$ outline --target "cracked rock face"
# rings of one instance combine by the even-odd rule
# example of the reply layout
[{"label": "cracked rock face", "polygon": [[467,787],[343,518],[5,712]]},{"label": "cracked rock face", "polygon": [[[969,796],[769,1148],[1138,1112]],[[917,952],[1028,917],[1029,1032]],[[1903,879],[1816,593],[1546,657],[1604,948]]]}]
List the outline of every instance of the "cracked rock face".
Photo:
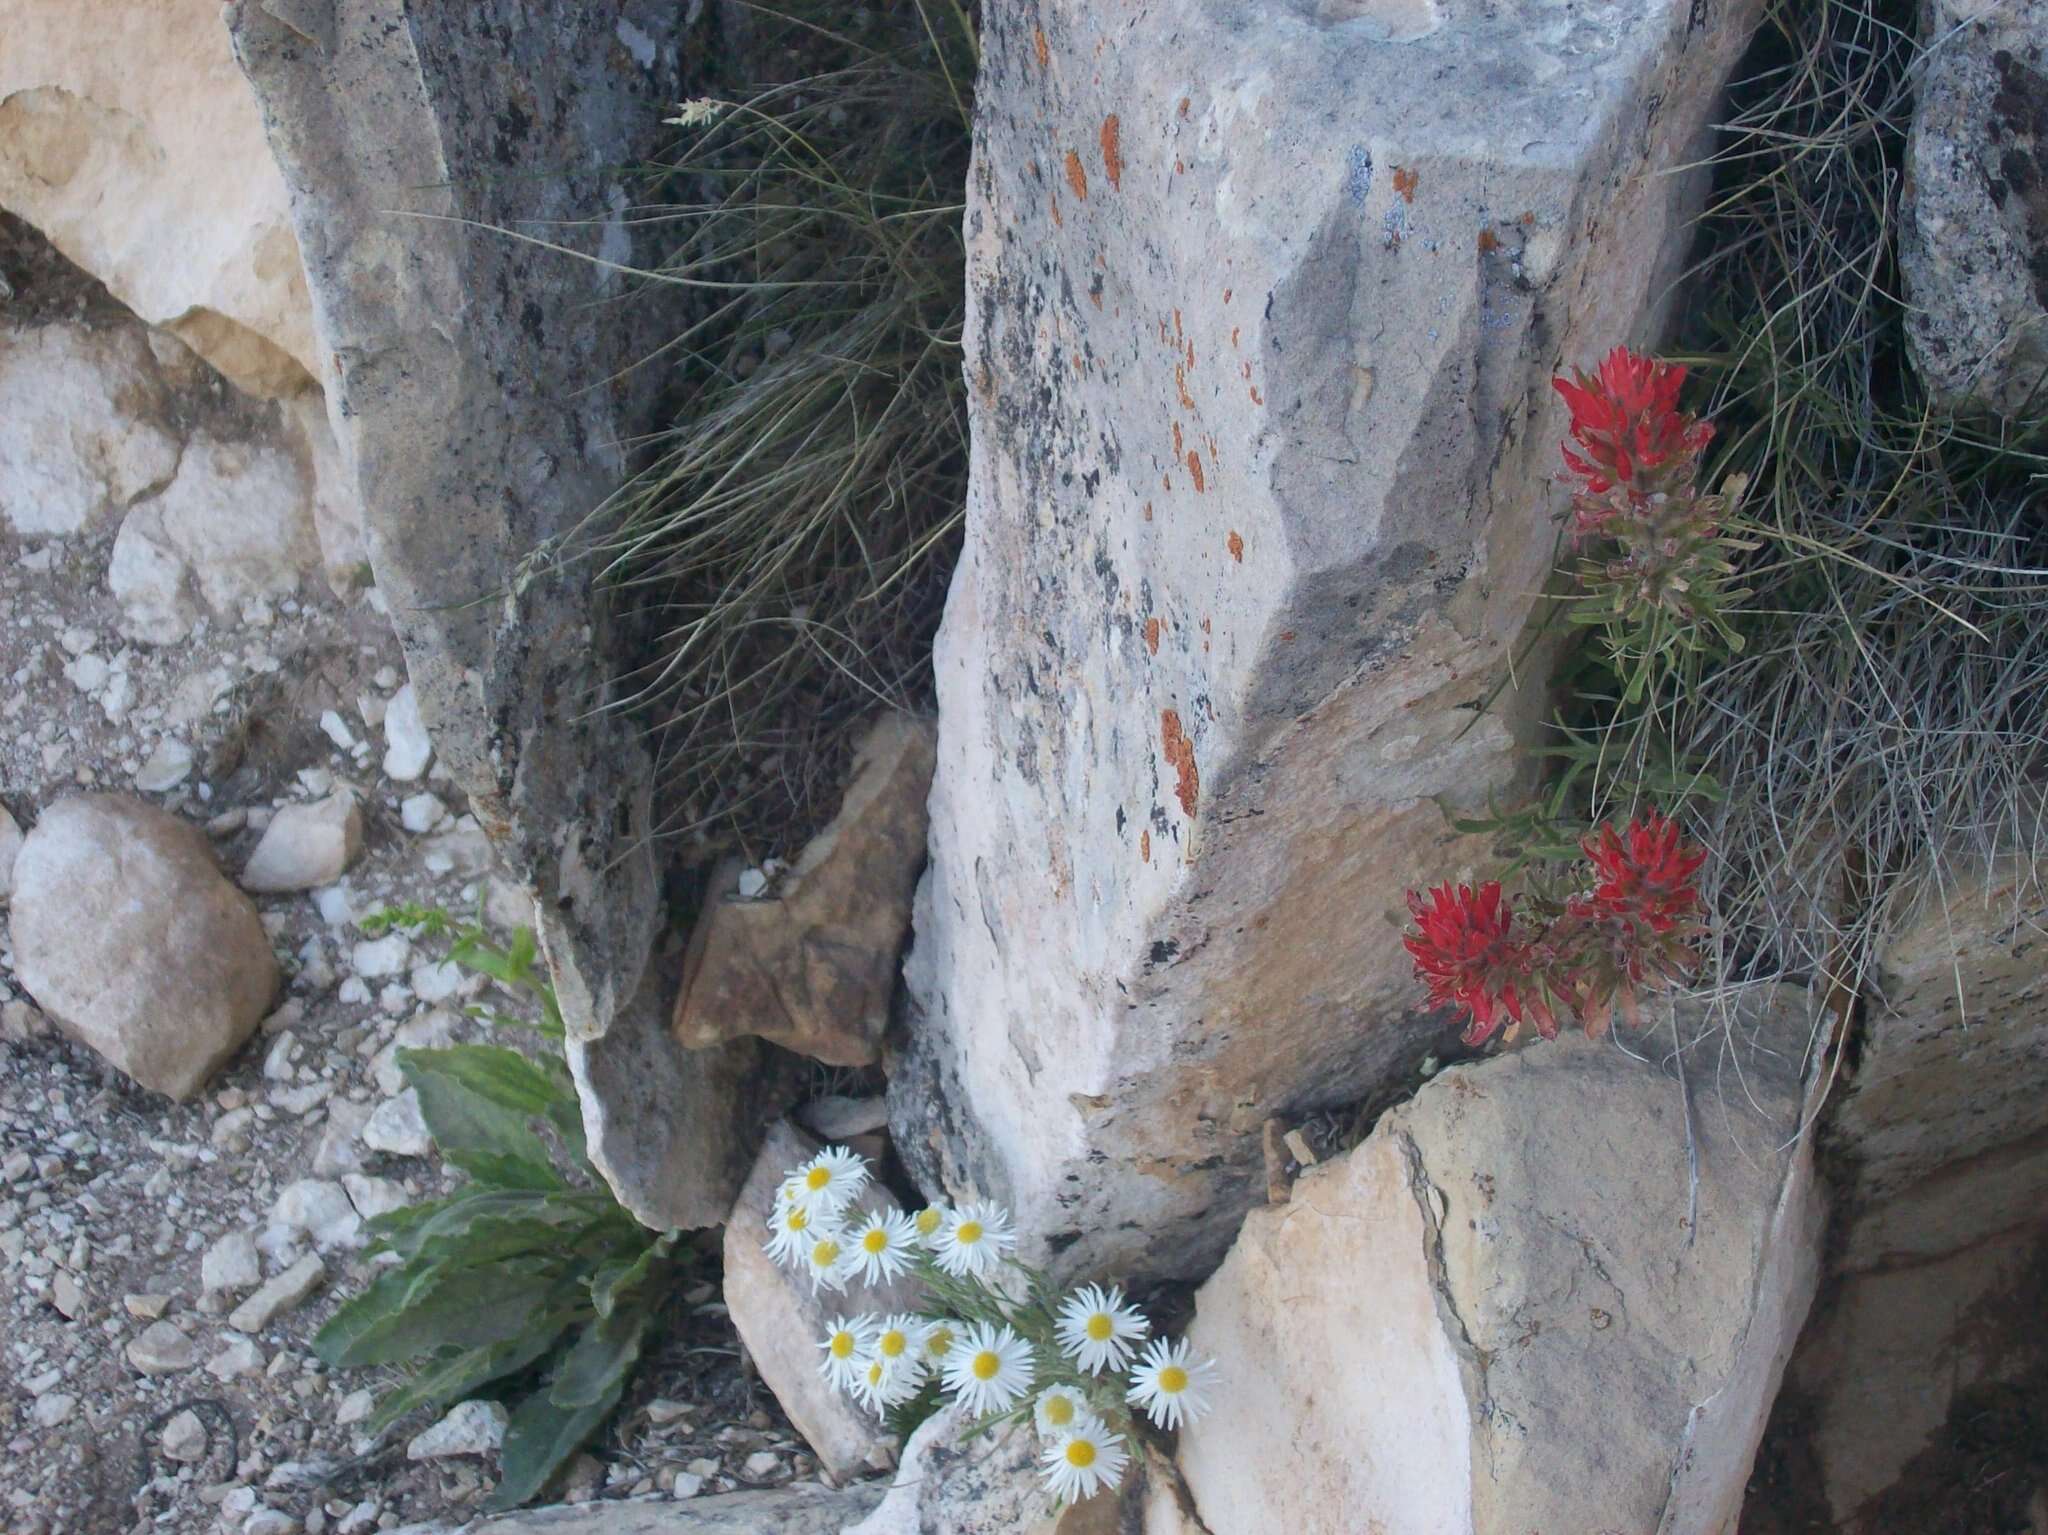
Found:
[{"label": "cracked rock face", "polygon": [[1180,1460],[1198,1512],[1211,1535],[1322,1528],[1329,1509],[1346,1509],[1351,1527],[1427,1535],[1521,1535],[1530,1530],[1718,1533],[1734,1527],[1757,1441],[1816,1281],[1822,1222],[1809,1151],[1784,1149],[1801,1111],[1798,1061],[1806,1036],[1802,995],[1785,988],[1689,1053],[1699,1174],[1696,1217],[1689,1207],[1686,1113],[1678,1079],[1616,1046],[1571,1036],[1444,1072],[1348,1155],[1302,1176],[1287,1203],[1252,1213],[1223,1267],[1200,1289],[1190,1340],[1221,1365],[1215,1412],[1183,1434]]},{"label": "cracked rock face", "polygon": [[1356,1101],[1409,1074],[1442,1033],[1421,1015],[1397,936],[1405,887],[1473,875],[1486,850],[1446,821],[1512,787],[1514,714],[1474,710],[1495,689],[1553,555],[1559,411],[1546,382],[1555,366],[1654,338],[1700,183],[1684,174],[1757,6],[1649,0],[1588,11],[1568,4],[1256,5],[1179,0],[1137,14],[1074,0],[1033,0],[987,16],[967,221],[972,459],[966,538],[936,652],[941,725],[928,872],[914,922],[911,1044],[891,1084],[895,1137],[926,1186],[996,1197],[1069,1269],[1198,1276],[1215,1263],[1256,1190],[1263,1120]]}]

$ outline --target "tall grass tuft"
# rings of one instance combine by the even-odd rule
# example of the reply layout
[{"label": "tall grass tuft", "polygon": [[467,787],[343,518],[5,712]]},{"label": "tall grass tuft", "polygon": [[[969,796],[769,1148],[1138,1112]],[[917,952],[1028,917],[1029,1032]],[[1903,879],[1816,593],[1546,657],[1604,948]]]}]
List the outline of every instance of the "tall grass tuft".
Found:
[{"label": "tall grass tuft", "polygon": [[643,447],[648,465],[586,537],[602,578],[642,621],[651,639],[626,681],[627,704],[652,724],[662,769],[662,833],[738,840],[756,854],[787,849],[834,786],[846,722],[879,704],[912,708],[928,694],[931,639],[955,552],[965,489],[965,401],[959,361],[966,278],[962,226],[977,38],[971,13],[948,0],[889,0],[859,9],[788,0],[773,8],[749,7],[738,49],[770,83],[746,85],[680,105],[676,141],[643,217],[669,236],[669,256],[653,277],[700,293],[698,316],[653,360],[676,375],[674,424]]}]

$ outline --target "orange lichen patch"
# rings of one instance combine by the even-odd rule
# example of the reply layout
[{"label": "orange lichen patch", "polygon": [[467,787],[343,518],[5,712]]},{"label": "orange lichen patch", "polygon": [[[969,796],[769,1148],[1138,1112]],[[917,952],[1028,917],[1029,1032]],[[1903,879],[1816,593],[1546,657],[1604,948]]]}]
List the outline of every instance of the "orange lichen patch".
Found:
[{"label": "orange lichen patch", "polygon": [[1034,48],[1038,65],[1041,70],[1048,69],[1050,56],[1048,40],[1042,28],[1034,28]]},{"label": "orange lichen patch", "polygon": [[1395,166],[1392,177],[1393,186],[1398,195],[1407,203],[1413,203],[1415,192],[1419,184],[1419,173],[1411,169]]},{"label": "orange lichen patch", "polygon": [[1100,127],[1099,137],[1105,172],[1112,189],[1120,189],[1120,178],[1122,166],[1120,151],[1120,123],[1117,114],[1108,114]]},{"label": "orange lichen patch", "polygon": [[1243,561],[1244,542],[1240,534],[1233,529],[1229,534],[1226,542],[1226,546],[1233,560],[1239,563]]},{"label": "orange lichen patch", "polygon": [[1248,394],[1252,403],[1259,405],[1263,405],[1263,397],[1255,384],[1248,386]]},{"label": "orange lichen patch", "polygon": [[1181,157],[1176,156],[1174,168],[1176,174],[1185,174],[1186,167],[1184,161]]},{"label": "orange lichen patch", "polygon": [[1174,448],[1174,455],[1176,459],[1180,458],[1185,452],[1182,427],[1179,422],[1174,422],[1172,429]]},{"label": "orange lichen patch", "polygon": [[1161,628],[1160,620],[1155,616],[1147,618],[1144,630],[1145,639],[1149,652],[1156,656],[1159,648]]},{"label": "orange lichen patch", "polygon": [[1242,377],[1248,381],[1252,376],[1252,363],[1248,360],[1241,365]]},{"label": "orange lichen patch", "polygon": [[1149,834],[1149,830],[1141,830],[1140,846],[1141,860],[1149,864],[1151,853],[1151,846]]},{"label": "orange lichen patch", "polygon": [[1186,343],[1186,366],[1190,371],[1196,367],[1195,348],[1191,338]]},{"label": "orange lichen patch", "polygon": [[1073,363],[1078,373],[1085,375],[1086,369],[1086,363],[1082,354],[1078,351],[1073,354]]},{"label": "orange lichen patch", "polygon": [[1233,290],[1227,286],[1223,291],[1222,302],[1227,305],[1231,301]]},{"label": "orange lichen patch", "polygon": [[1297,632],[1292,630],[1282,631],[1278,638],[1280,643],[1285,644],[1291,644],[1297,639]]},{"label": "orange lichen patch", "polygon": [[1175,342],[1179,343],[1183,338],[1182,317],[1180,309],[1176,307],[1173,311],[1173,327]]},{"label": "orange lichen patch", "polygon": [[1237,349],[1239,345],[1240,327],[1233,327],[1230,338],[1230,343],[1233,349]]},{"label": "orange lichen patch", "polygon": [[1485,228],[1480,231],[1477,238],[1477,246],[1480,254],[1488,254],[1500,249],[1501,241],[1491,228]]},{"label": "orange lichen patch", "polygon": [[1171,488],[1170,473],[1162,473],[1162,484],[1165,492],[1171,494]]},{"label": "orange lichen patch", "polygon": [[1199,791],[1199,777],[1191,740],[1184,732],[1177,712],[1169,708],[1161,713],[1162,746],[1167,763],[1175,770],[1177,781],[1176,796],[1185,815],[1191,818],[1195,815]]},{"label": "orange lichen patch", "polygon": [[1516,222],[1525,228],[1532,227],[1535,223],[1535,216],[1532,211],[1525,211],[1518,216]]},{"label": "orange lichen patch", "polygon": [[1100,311],[1103,306],[1103,301],[1100,289],[1091,288],[1088,295],[1093,305]]},{"label": "orange lichen patch", "polygon": [[1210,618],[1205,616],[1201,621],[1200,626],[1204,634],[1212,633],[1212,622]]},{"label": "orange lichen patch", "polygon": [[1063,217],[1056,190],[1049,190],[1050,211],[1052,219],[1056,227],[1063,227]]},{"label": "orange lichen patch", "polygon": [[1191,98],[1183,96],[1180,100],[1177,111],[1177,115],[1184,118],[1188,115],[1191,105]]},{"label": "orange lichen patch", "polygon": [[1199,452],[1191,450],[1187,455],[1187,463],[1196,493],[1205,492],[1205,477]]},{"label": "orange lichen patch", "polygon": [[1077,152],[1068,150],[1064,159],[1066,179],[1078,199],[1085,200],[1089,194],[1085,169]]},{"label": "orange lichen patch", "polygon": [[1196,408],[1196,403],[1186,388],[1186,364],[1177,364],[1175,371],[1176,385],[1180,403],[1184,409],[1192,410]]},{"label": "orange lichen patch", "polygon": [[1153,505],[1149,500],[1144,504],[1143,511],[1143,520],[1150,523],[1154,518]]}]

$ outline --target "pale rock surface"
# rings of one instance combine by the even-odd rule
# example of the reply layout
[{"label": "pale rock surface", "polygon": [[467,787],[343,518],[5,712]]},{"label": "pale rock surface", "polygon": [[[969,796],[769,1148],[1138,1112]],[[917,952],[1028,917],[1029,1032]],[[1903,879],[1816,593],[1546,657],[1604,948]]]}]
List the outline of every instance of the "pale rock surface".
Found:
[{"label": "pale rock surface", "polygon": [[1932,45],[1918,71],[1907,153],[1899,255],[1907,290],[1906,329],[1913,362],[1936,396],[1951,404],[2009,415],[2048,413],[2048,281],[2040,275],[2048,248],[2048,212],[2039,192],[2048,170],[2048,6],[2038,0],[1922,0],[1922,37]]},{"label": "pale rock surface", "polygon": [[156,1320],[127,1344],[126,1357],[134,1368],[148,1376],[181,1373],[192,1368],[197,1362],[197,1350],[191,1339],[172,1322]]},{"label": "pale rock surface", "polygon": [[296,892],[334,883],[348,869],[362,849],[363,833],[361,813],[353,792],[343,788],[313,803],[286,805],[275,814],[245,866],[240,881],[244,888],[259,893]]},{"label": "pale rock surface", "polygon": [[1807,1140],[1787,1150],[1803,1106],[1797,1062],[1807,1034],[1801,994],[1786,988],[1772,1010],[1742,1014],[1726,1038],[1688,1008],[1680,1029],[1701,1039],[1690,1060],[1699,1166],[1697,1223],[1688,1224],[1687,1113],[1676,1078],[1606,1042],[1569,1036],[1442,1072],[1349,1154],[1303,1173],[1286,1204],[1254,1211],[1222,1267],[1199,1290],[1191,1346],[1219,1363],[1214,1412],[1181,1434],[1180,1465],[1209,1535],[1325,1530],[1381,1527],[1407,1535],[1523,1535],[1532,1530],[1721,1535],[1734,1529],[1754,1453],[1817,1277],[1823,1221]]},{"label": "pale rock surface", "polygon": [[463,1535],[840,1535],[876,1505],[882,1489],[870,1481],[833,1490],[814,1484],[727,1493],[680,1502],[663,1499],[602,1500],[584,1504],[537,1507],[477,1521],[463,1527]]},{"label": "pale rock surface", "polygon": [[229,1314],[229,1325],[246,1334],[259,1333],[278,1317],[300,1304],[324,1282],[326,1275],[325,1267],[317,1257],[309,1254],[296,1260],[287,1269],[268,1280]]},{"label": "pale rock surface", "polygon": [[279,970],[262,924],[249,900],[219,873],[203,833],[172,816],[123,795],[93,795],[62,800],[46,809],[25,840],[15,867],[10,927],[18,978],[48,1016],[144,1086],[182,1100],[196,1090],[254,1031],[278,990]]},{"label": "pale rock surface", "polygon": [[1851,1529],[1919,1454],[1955,1433],[1950,1411],[1973,1388],[2018,1377],[2045,1361],[2034,1297],[2048,1281],[2048,986],[2040,959],[2048,940],[2048,869],[2010,857],[1949,859],[1944,884],[1902,879],[1895,887],[1897,921],[1878,959],[1852,1076],[1835,1092],[1825,1138],[1841,1183],[1828,1296],[1794,1357],[1790,1380],[1799,1388],[1823,1492],[1838,1522]]},{"label": "pale rock surface", "polygon": [[206,1363],[207,1372],[224,1382],[258,1374],[264,1369],[265,1361],[261,1348],[250,1339],[238,1334],[231,1334],[223,1340],[222,1349]]},{"label": "pale rock surface", "polygon": [[253,1234],[240,1230],[227,1233],[215,1241],[206,1252],[201,1263],[201,1284],[205,1291],[223,1294],[237,1294],[254,1288],[262,1281],[261,1262]]},{"label": "pale rock surface", "polygon": [[432,1149],[432,1141],[421,1112],[416,1090],[408,1088],[379,1104],[362,1127],[361,1136],[364,1145],[373,1150],[401,1156],[424,1156]]},{"label": "pale rock surface", "polygon": [[173,1461],[189,1463],[199,1460],[205,1454],[208,1440],[206,1429],[195,1413],[188,1409],[175,1414],[162,1428],[159,1444],[162,1453]]},{"label": "pale rock surface", "polygon": [[299,1179],[286,1186],[278,1196],[271,1213],[272,1221],[295,1231],[303,1231],[321,1250],[357,1246],[361,1240],[361,1219],[342,1186],[334,1182],[317,1179]]},{"label": "pale rock surface", "polygon": [[[684,9],[662,0],[553,8],[537,28],[525,0],[411,8],[397,27],[384,0],[343,0],[313,8],[272,3],[229,7],[226,25],[288,187],[324,356],[336,360],[327,409],[375,558],[377,589],[399,629],[418,706],[436,757],[497,843],[506,871],[531,891],[561,1004],[593,1162],[633,1212],[654,1228],[713,1226],[730,1207],[765,1124],[752,1041],[691,1053],[668,1032],[682,956],[659,948],[667,929],[653,829],[653,762],[636,725],[613,707],[625,644],[585,572],[527,557],[580,524],[625,475],[625,448],[660,419],[659,378],[633,366],[675,333],[687,296],[647,292],[625,305],[621,268],[653,257],[658,238],[627,216],[635,194],[618,168],[645,163],[669,132],[660,121],[684,95]],[[594,263],[477,229],[549,227]],[[547,176],[504,176],[505,159],[550,167]]]},{"label": "pale rock surface", "polygon": [[289,394],[321,374],[307,289],[277,163],[265,143],[255,102],[236,69],[215,0],[175,0],[151,5],[0,0],[0,36],[8,40],[0,64],[0,205],[18,213],[145,320],[172,331],[244,390],[263,395]]},{"label": "pale rock surface", "polygon": [[346,1099],[335,1099],[329,1103],[327,1118],[314,1154],[311,1170],[315,1177],[332,1179],[361,1169],[363,1160],[360,1140],[375,1112],[372,1104]]},{"label": "pale rock surface", "polygon": [[923,852],[934,743],[934,728],[927,722],[892,713],[872,725],[857,749],[850,783],[835,819],[811,840],[771,899],[713,899],[693,930],[675,1017],[677,1038],[697,1050],[749,1033],[828,1065],[859,1066],[878,1061]]},{"label": "pale rock surface", "polygon": [[502,1444],[509,1417],[507,1410],[498,1402],[472,1399],[456,1404],[438,1421],[412,1438],[407,1445],[407,1459],[415,1461],[462,1455],[481,1455],[495,1450]]},{"label": "pale rock surface", "polygon": [[358,1173],[343,1174],[341,1182],[357,1214],[366,1220],[402,1207],[411,1201],[403,1187],[392,1180]]},{"label": "pale rock surface", "polygon": [[[770,1128],[755,1166],[724,1223],[724,1297],[732,1322],[762,1379],[824,1467],[843,1479],[886,1465],[889,1435],[877,1418],[825,1381],[818,1371],[818,1345],[830,1317],[855,1310],[884,1314],[916,1309],[916,1288],[905,1279],[885,1287],[855,1287],[859,1293],[840,1296],[814,1289],[803,1275],[777,1266],[767,1255],[768,1216],[785,1173],[814,1154],[817,1144],[783,1121]],[[874,1185],[858,1206],[861,1213],[898,1208],[885,1191]]]},{"label": "pale rock surface", "polygon": [[4,806],[0,806],[0,904],[6,904],[11,895],[14,866],[23,842],[23,834],[13,816]]},{"label": "pale rock surface", "polygon": [[[984,1438],[963,1444],[961,1436],[972,1420],[956,1403],[933,1415],[910,1437],[889,1490],[871,1515],[847,1528],[844,1535],[1126,1535],[1200,1535],[1193,1527],[1168,1514],[1169,1503],[1152,1496],[1149,1484],[1173,1476],[1162,1461],[1148,1465],[1141,1451],[1135,1456],[1117,1493],[1105,1493],[1056,1511],[1040,1475],[1038,1439],[1028,1424],[999,1430]],[[1297,1535],[1320,1535],[1317,1526],[1296,1526]]]},{"label": "pale rock surface", "polygon": [[409,682],[402,686],[390,701],[384,717],[383,726],[387,747],[383,760],[384,775],[397,783],[412,782],[424,774],[432,754],[431,740],[421,718],[413,685]]},{"label": "pale rock surface", "polygon": [[1449,1036],[1421,1010],[1399,931],[1404,889],[1475,874],[1490,848],[1446,821],[1514,787],[1519,704],[1478,712],[1503,676],[1554,557],[1561,404],[1548,385],[1554,367],[1656,339],[1702,185],[1703,134],[1760,6],[1665,0],[1597,7],[1479,0],[1237,7],[1169,0],[1142,20],[1088,0],[1043,0],[986,16],[968,211],[971,470],[965,541],[935,653],[940,725],[929,870],[917,900],[909,1048],[891,1081],[894,1138],[925,1188],[1000,1198],[1062,1271],[1199,1277],[1216,1262],[1263,1183],[1260,1127],[1383,1092]]},{"label": "pale rock surface", "polygon": [[168,484],[179,466],[180,441],[166,423],[166,397],[139,327],[50,324],[26,330],[0,326],[0,520],[22,537],[75,536],[111,526],[134,501]]},{"label": "pale rock surface", "polygon": [[127,615],[130,637],[161,644],[183,638],[202,611],[233,622],[251,600],[284,598],[297,590],[302,576],[320,567],[309,485],[299,465],[275,443],[228,442],[200,434],[187,442],[175,477],[160,495],[133,508],[122,523],[109,572],[110,586]]}]

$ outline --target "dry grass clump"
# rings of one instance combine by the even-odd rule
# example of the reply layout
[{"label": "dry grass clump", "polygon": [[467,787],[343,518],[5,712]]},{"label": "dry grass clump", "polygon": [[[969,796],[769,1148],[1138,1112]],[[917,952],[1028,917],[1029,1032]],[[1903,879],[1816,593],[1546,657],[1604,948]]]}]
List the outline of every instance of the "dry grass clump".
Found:
[{"label": "dry grass clump", "polygon": [[648,466],[586,531],[583,549],[651,638],[625,682],[626,704],[649,721],[660,753],[663,834],[739,842],[754,856],[788,850],[830,805],[849,720],[877,706],[916,707],[929,693],[930,645],[952,560],[965,489],[965,414],[960,360],[965,274],[961,226],[975,61],[973,18],[945,0],[889,0],[857,10],[804,1],[753,11],[735,49],[771,79],[681,104],[674,153],[659,170],[657,202],[640,216],[673,237],[669,258],[649,277],[694,288],[704,299],[693,322],[651,363],[676,370],[674,425],[644,446]]}]

